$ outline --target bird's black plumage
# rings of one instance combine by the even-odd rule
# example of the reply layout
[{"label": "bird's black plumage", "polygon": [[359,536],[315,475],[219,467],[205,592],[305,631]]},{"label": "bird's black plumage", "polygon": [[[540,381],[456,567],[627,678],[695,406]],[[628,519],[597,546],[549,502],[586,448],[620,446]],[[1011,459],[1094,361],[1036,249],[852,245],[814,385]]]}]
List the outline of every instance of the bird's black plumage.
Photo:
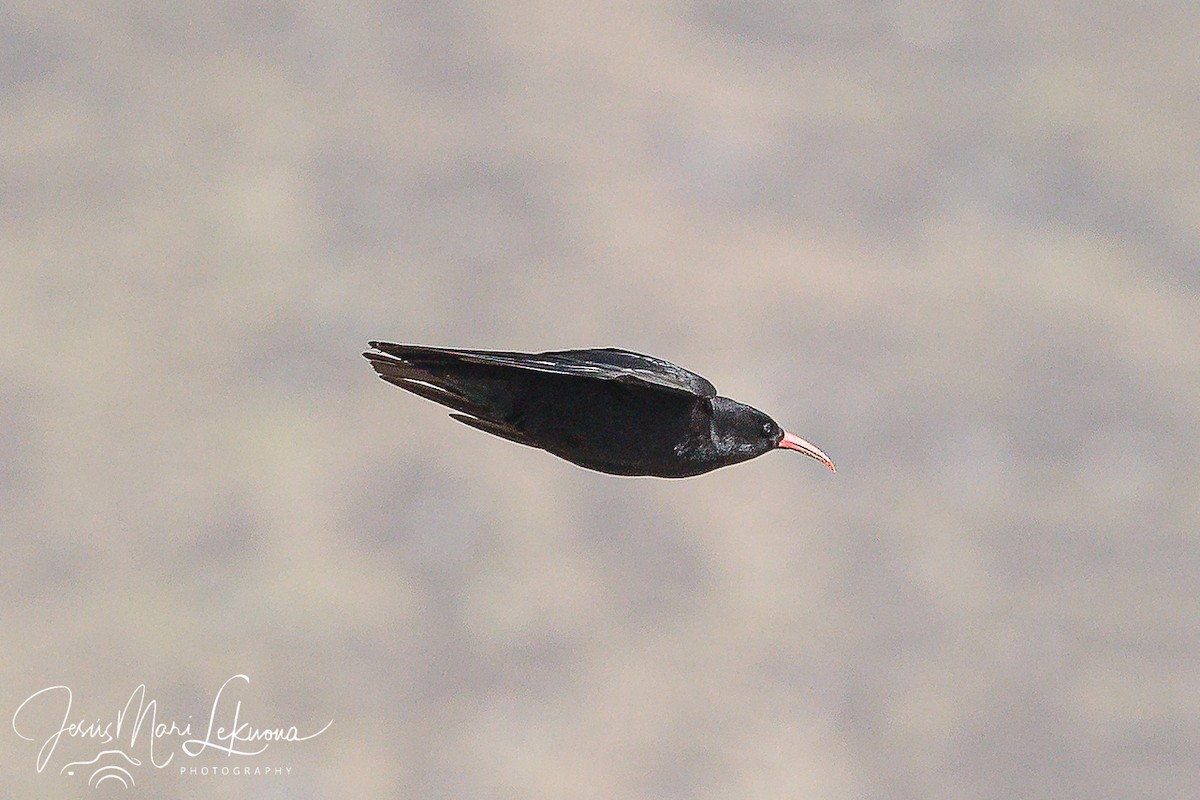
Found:
[{"label": "bird's black plumage", "polygon": [[832,462],[815,446],[782,430],[770,417],[758,410],[719,395],[707,379],[662,359],[613,348],[528,353],[449,349],[370,341],[371,352],[363,353],[383,380],[455,410],[451,417],[475,428],[518,443],[540,448],[585,468],[613,474],[688,477],[747,460],[776,448],[795,449],[834,468]]}]

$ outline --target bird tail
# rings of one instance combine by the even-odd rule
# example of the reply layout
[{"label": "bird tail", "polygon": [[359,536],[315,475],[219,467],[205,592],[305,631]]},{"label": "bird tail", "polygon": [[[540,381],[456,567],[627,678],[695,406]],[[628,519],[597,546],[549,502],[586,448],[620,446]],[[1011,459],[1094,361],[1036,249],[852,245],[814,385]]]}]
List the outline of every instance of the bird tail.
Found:
[{"label": "bird tail", "polygon": [[375,352],[362,353],[383,380],[415,394],[455,410],[483,420],[502,421],[512,408],[512,390],[498,368],[466,360],[457,352],[443,349],[371,341],[369,345]]}]

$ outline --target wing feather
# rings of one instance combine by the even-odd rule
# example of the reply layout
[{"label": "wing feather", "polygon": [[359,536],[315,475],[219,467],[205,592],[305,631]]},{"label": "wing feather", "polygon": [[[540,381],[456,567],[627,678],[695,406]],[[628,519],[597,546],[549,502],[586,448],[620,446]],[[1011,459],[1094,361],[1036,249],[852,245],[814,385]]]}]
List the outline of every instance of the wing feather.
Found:
[{"label": "wing feather", "polygon": [[449,349],[375,342],[369,342],[372,348],[413,364],[432,363],[450,359],[594,379],[614,381],[703,398],[715,397],[716,390],[712,383],[701,376],[662,359],[617,348],[585,349],[543,352],[534,354],[517,352]]}]

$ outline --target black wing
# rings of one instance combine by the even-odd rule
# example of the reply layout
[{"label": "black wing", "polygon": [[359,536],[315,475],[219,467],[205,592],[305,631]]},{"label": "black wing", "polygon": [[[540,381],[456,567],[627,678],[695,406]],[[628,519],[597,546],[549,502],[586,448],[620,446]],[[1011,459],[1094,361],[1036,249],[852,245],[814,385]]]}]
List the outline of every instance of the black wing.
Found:
[{"label": "black wing", "polygon": [[602,378],[632,383],[644,383],[659,388],[664,388],[701,397],[716,397],[716,390],[713,384],[703,377],[666,360],[616,348],[556,351],[538,354],[537,358],[561,359],[569,371],[580,369],[586,372],[599,371]]},{"label": "black wing", "polygon": [[452,358],[464,361],[619,382],[704,398],[715,397],[716,389],[707,379],[665,360],[616,348],[588,349],[544,352],[535,354],[515,352],[448,349],[374,342],[369,342],[370,347],[399,359],[420,361],[425,358]]}]

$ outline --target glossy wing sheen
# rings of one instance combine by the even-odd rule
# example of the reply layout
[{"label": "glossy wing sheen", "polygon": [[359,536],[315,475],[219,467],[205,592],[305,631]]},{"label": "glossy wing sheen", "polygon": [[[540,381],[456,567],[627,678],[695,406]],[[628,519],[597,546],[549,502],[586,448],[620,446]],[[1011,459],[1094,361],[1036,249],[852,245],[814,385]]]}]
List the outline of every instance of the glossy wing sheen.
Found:
[{"label": "glossy wing sheen", "polygon": [[643,383],[701,397],[715,397],[716,390],[713,384],[701,376],[665,360],[616,348],[557,351],[539,354],[539,357],[562,359],[564,364],[570,364],[568,370],[599,371],[600,377],[634,383]]},{"label": "glossy wing sheen", "polygon": [[[533,354],[513,352],[465,350],[443,350],[439,348],[422,348],[454,355],[465,360],[544,372],[620,382],[660,389],[696,397],[715,397],[716,390],[712,383],[701,376],[662,359],[615,348],[554,351]],[[380,343],[371,343],[377,348]]]}]

